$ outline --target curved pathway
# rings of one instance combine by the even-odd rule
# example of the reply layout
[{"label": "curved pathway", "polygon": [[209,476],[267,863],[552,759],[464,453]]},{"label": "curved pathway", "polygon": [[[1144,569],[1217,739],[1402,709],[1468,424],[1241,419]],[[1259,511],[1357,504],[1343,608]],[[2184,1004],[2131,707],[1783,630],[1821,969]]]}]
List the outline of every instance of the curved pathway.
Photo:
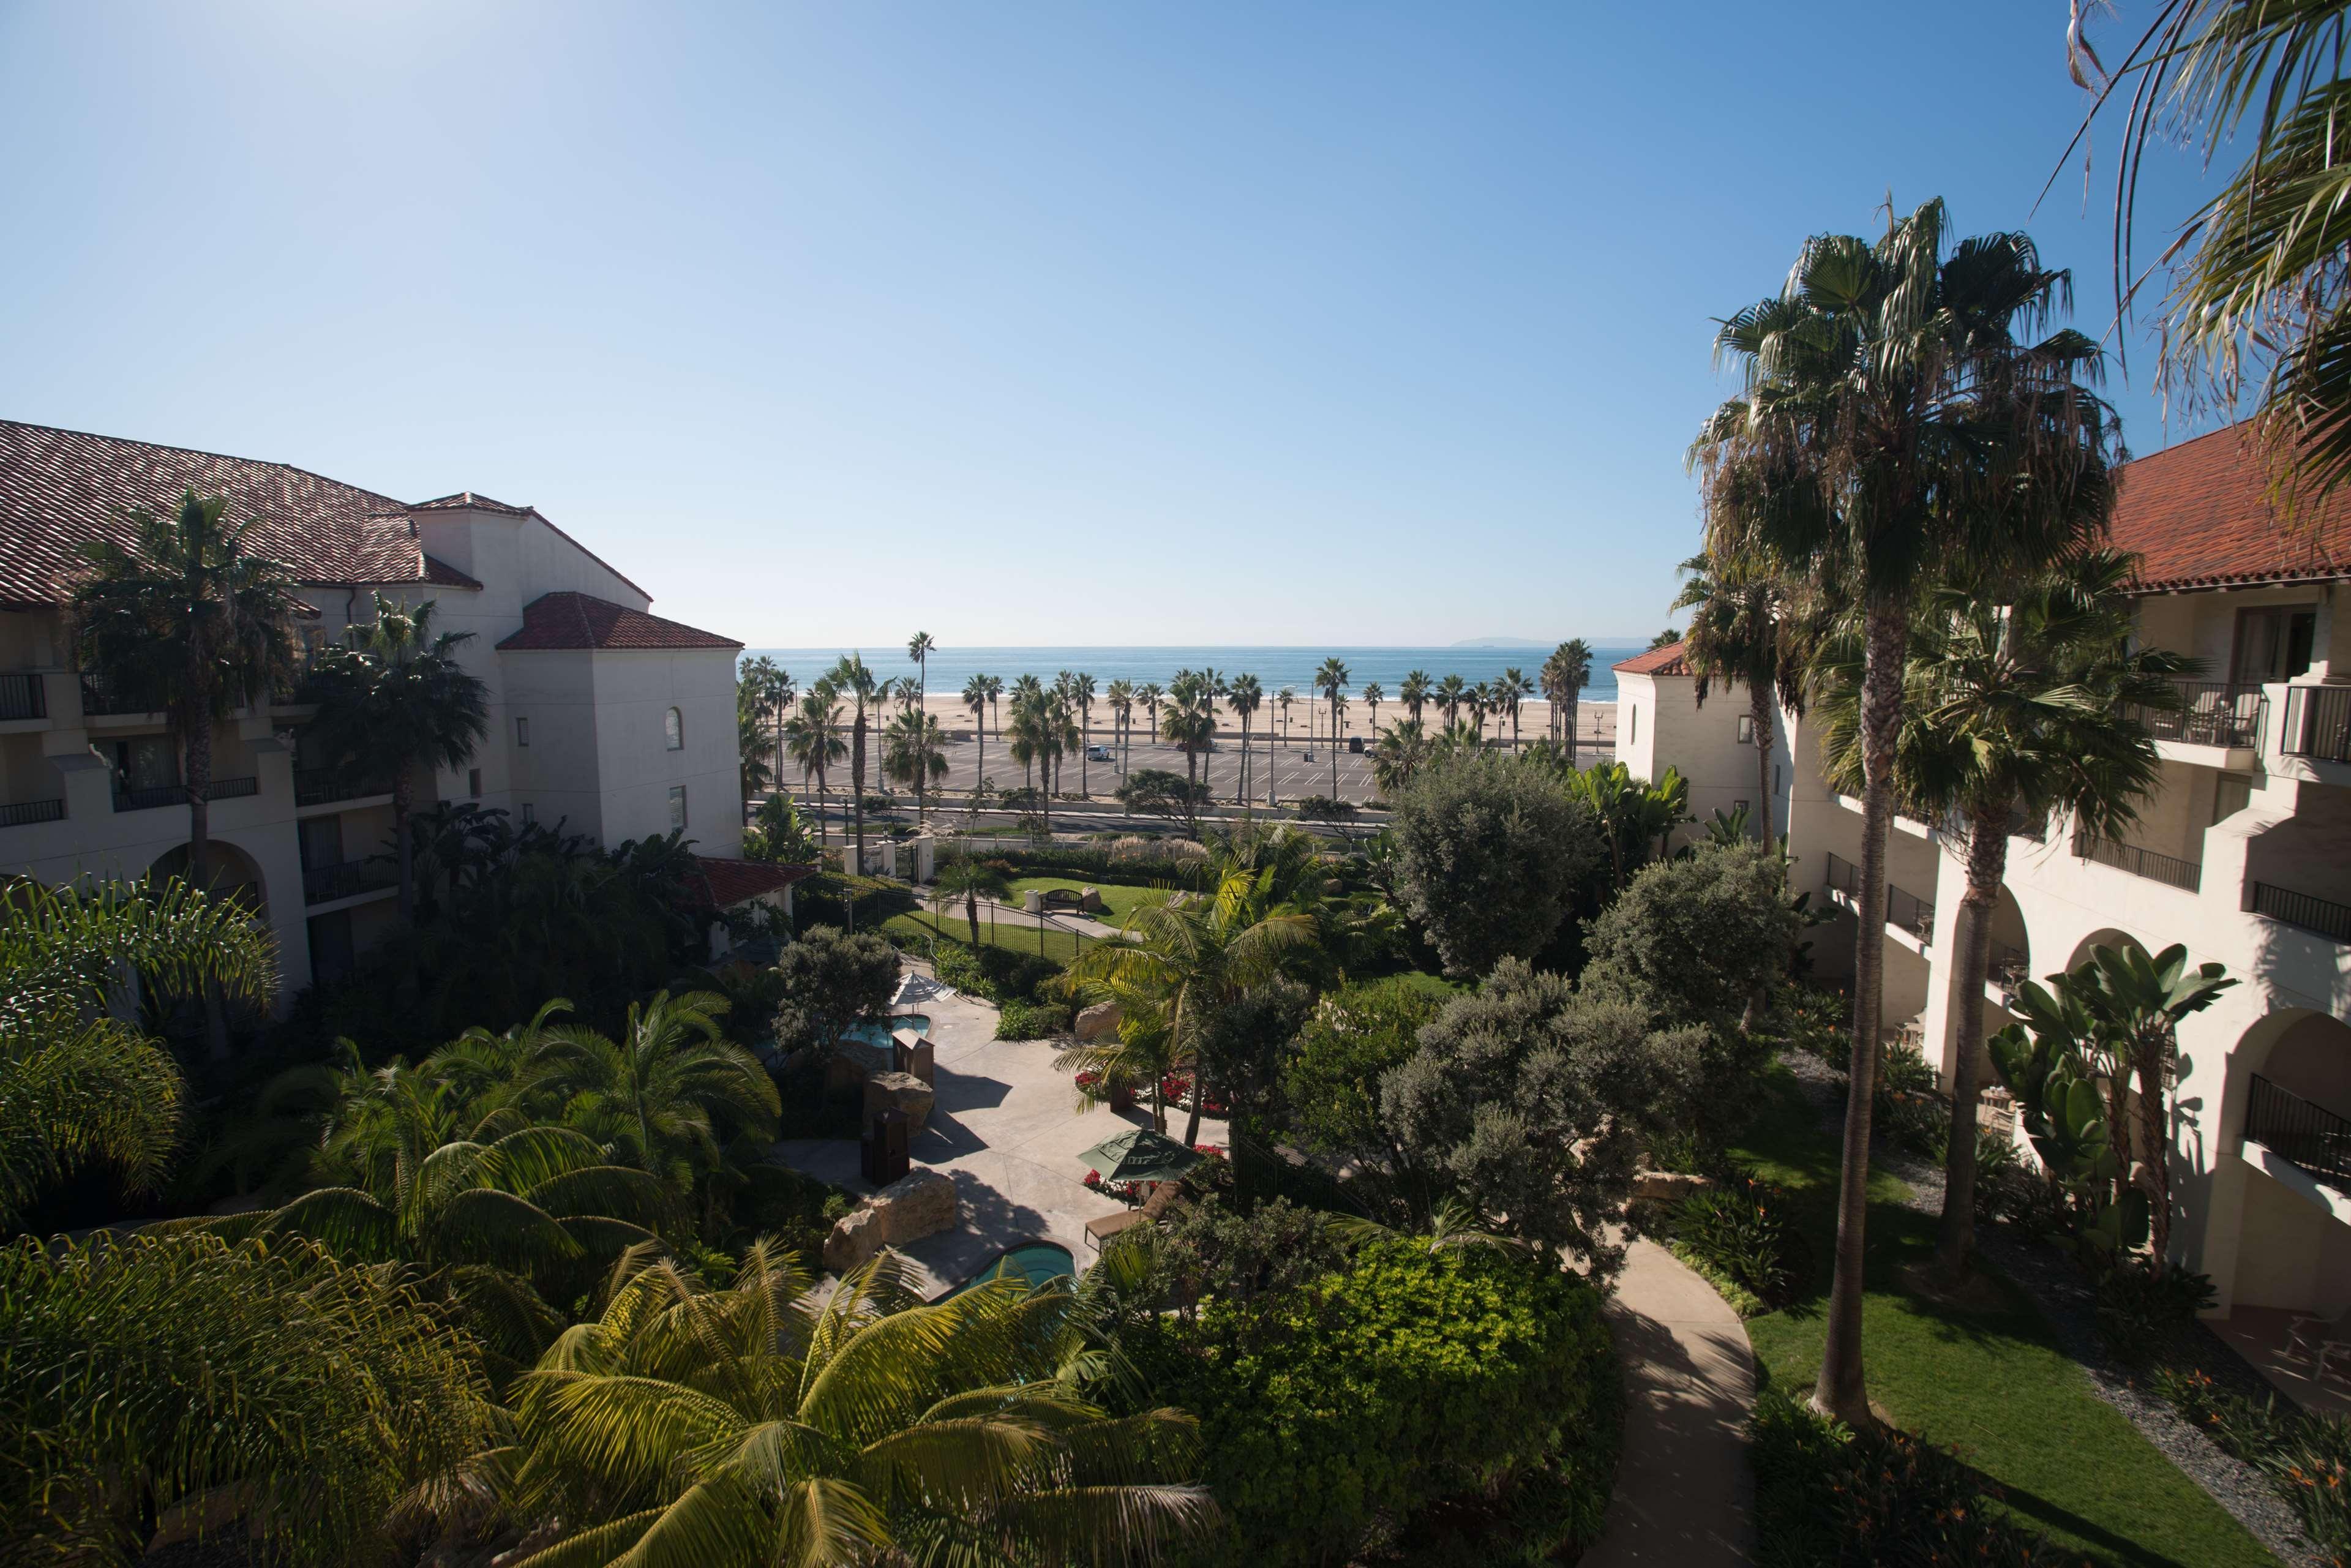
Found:
[{"label": "curved pathway", "polygon": [[1712,1287],[1654,1240],[1635,1239],[1607,1312],[1624,1360],[1627,1396],[1624,1448],[1607,1525],[1600,1541],[1582,1558],[1582,1568],[1625,1568],[1635,1564],[1702,1568],[1749,1563],[1752,1546],[1752,1480],[1744,1430],[1755,1394],[1754,1361],[1742,1322]]}]

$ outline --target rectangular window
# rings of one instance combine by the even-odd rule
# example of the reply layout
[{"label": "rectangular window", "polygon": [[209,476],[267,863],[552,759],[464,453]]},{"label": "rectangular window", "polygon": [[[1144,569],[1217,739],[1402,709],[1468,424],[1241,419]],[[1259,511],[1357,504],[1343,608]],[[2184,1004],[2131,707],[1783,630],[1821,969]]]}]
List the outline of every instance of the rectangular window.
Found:
[{"label": "rectangular window", "polygon": [[330,813],[301,820],[298,824],[298,844],[301,864],[306,871],[340,863],[343,860],[340,816]]},{"label": "rectangular window", "polygon": [[1772,779],[1772,792],[1775,797],[1783,792],[1782,778],[1782,766],[1776,762],[1773,766]]},{"label": "rectangular window", "polygon": [[528,748],[530,743],[528,720],[527,716],[517,716],[516,725],[517,747]]},{"label": "rectangular window", "polygon": [[1626,740],[1628,745],[1637,742],[1638,718],[1640,710],[1636,705],[1628,708],[1628,726]]},{"label": "rectangular window", "polygon": [[687,793],[685,785],[670,786],[668,793],[670,824],[672,831],[682,831],[687,827]]},{"label": "rectangular window", "polygon": [[482,795],[482,770],[475,767],[468,771],[468,798],[478,800]]},{"label": "rectangular window", "polygon": [[1751,746],[1754,742],[1753,718],[1751,715],[1741,715],[1737,717],[1737,739],[1740,744]]},{"label": "rectangular window", "polygon": [[2250,803],[2252,779],[2223,773],[2216,782],[2213,819],[2216,823],[2243,809]]},{"label": "rectangular window", "polygon": [[2295,680],[2307,673],[2314,652],[2315,606],[2274,606],[2239,611],[2231,676],[2239,685]]},{"label": "rectangular window", "polygon": [[520,807],[520,821],[526,826],[534,824],[536,821],[535,807],[532,803],[525,802]]}]

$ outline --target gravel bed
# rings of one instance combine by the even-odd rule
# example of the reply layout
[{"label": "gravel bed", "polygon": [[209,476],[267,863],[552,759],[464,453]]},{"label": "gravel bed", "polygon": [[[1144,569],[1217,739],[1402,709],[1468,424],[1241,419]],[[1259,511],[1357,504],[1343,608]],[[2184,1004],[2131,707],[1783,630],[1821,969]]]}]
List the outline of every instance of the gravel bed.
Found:
[{"label": "gravel bed", "polygon": [[[2299,1568],[2326,1568],[2330,1562],[2304,1538],[2295,1513],[2260,1471],[2222,1450],[2107,1354],[2095,1326],[2095,1290],[2078,1264],[2053,1246],[2017,1235],[2001,1225],[1983,1225],[1977,1231],[1979,1254],[2026,1292],[2051,1326],[2057,1346],[2083,1368],[2097,1396],[2129,1419],[2143,1436],[2241,1523],[2281,1561]],[[2179,1358],[2231,1390],[2262,1399],[2273,1392],[2272,1386],[2228,1344],[2199,1322],[2185,1339]],[[1913,1188],[1908,1207],[1939,1216],[1946,1183],[1940,1166],[1876,1139],[1873,1159]],[[1833,1127],[1842,1123],[1847,1089],[1845,1075],[1809,1054],[1789,1052],[1781,1057]]]}]

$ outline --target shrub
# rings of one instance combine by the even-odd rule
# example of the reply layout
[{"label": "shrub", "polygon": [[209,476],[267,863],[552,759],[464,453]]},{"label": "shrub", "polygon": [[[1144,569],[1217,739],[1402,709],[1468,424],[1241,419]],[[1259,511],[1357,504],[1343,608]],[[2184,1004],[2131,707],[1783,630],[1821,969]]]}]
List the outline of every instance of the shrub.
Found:
[{"label": "shrub", "polygon": [[1985,1504],[1999,1496],[1949,1451],[1893,1428],[1859,1435],[1811,1412],[1776,1388],[1761,1393],[1750,1427],[1756,1479],[1757,1561],[1766,1568],[1872,1568],[1884,1563],[1969,1564],[1990,1568],[2070,1568],[2078,1561]]},{"label": "shrub", "polygon": [[2229,1454],[2256,1468],[2295,1510],[2305,1535],[2335,1564],[2351,1562],[2351,1424],[2339,1417],[2314,1416],[2281,1403],[2274,1392],[2260,1402],[2225,1389],[2201,1372],[2165,1368],[2156,1372],[2151,1383],[2163,1397]]},{"label": "shrub", "polygon": [[1040,1003],[1016,999],[1004,1002],[995,1038],[1005,1040],[1027,1040],[1060,1037],[1071,1033],[1073,1026],[1072,1009],[1067,1003]]},{"label": "shrub", "polygon": [[1335,1155],[1384,1157],[1384,1143],[1380,1125],[1380,1082],[1384,1074],[1411,1058],[1417,1048],[1418,1031],[1437,1015],[1436,998],[1398,979],[1391,979],[1365,985],[1353,985],[1325,995],[1296,1037],[1282,1065],[1282,1092],[1292,1128],[1311,1147]]},{"label": "shrub", "polygon": [[[1193,1322],[1156,1317],[1127,1333],[1130,1350],[1165,1402],[1194,1413],[1200,1422],[1208,1482],[1226,1512],[1230,1559],[1270,1568],[1347,1561],[1384,1522],[1436,1531],[1447,1524],[1433,1505],[1459,1497],[1506,1509],[1532,1488],[1552,1539],[1523,1542],[1514,1555],[1537,1557],[1595,1535],[1610,1491],[1615,1447],[1617,1374],[1596,1291],[1574,1276],[1483,1251],[1431,1251],[1424,1242],[1389,1240],[1362,1249],[1350,1271],[1327,1275],[1312,1288],[1206,1307]],[[1541,1498],[1546,1484],[1565,1495]]]},{"label": "shrub", "polygon": [[2107,1270],[2099,1280],[2095,1317],[2100,1336],[2111,1354],[2127,1364],[2143,1364],[2160,1356],[2212,1301],[2216,1291],[2209,1276],[2174,1266],[2158,1274],[2135,1257]]},{"label": "shrub", "polygon": [[847,935],[828,926],[811,926],[781,951],[776,968],[782,980],[784,998],[776,1013],[776,1042],[779,1051],[829,1051],[852,1024],[887,1008],[895,992],[901,971],[900,955],[889,942],[872,931]]},{"label": "shrub", "polygon": [[1668,1224],[1677,1249],[1704,1263],[1709,1271],[1728,1278],[1739,1288],[1767,1306],[1781,1304],[1797,1272],[1791,1267],[1791,1236],[1775,1211],[1782,1195],[1751,1178],[1733,1186],[1720,1186],[1694,1193],[1677,1205]]},{"label": "shrub", "polygon": [[1294,804],[1295,814],[1301,821],[1345,821],[1353,820],[1358,813],[1354,804],[1346,800],[1318,795],[1309,795],[1297,800]]},{"label": "shrub", "polygon": [[891,915],[918,912],[922,905],[917,896],[904,885],[886,879],[845,875],[837,872],[827,872],[804,879],[794,887],[794,923],[801,934],[820,925],[840,927],[844,917],[844,894],[848,901],[847,917],[858,932],[877,931]]},{"label": "shrub", "polygon": [[1199,809],[1211,803],[1211,794],[1205,780],[1186,778],[1170,770],[1146,768],[1134,770],[1116,787],[1115,797],[1126,811],[1161,815],[1171,820],[1196,814]]},{"label": "shrub", "polygon": [[1493,755],[1466,755],[1422,770],[1399,795],[1392,826],[1393,868],[1403,907],[1427,934],[1451,977],[1481,976],[1505,956],[1530,958],[1542,951],[1563,922],[1582,884],[1607,852],[1602,829],[1592,810],[1570,797],[1546,771]]},{"label": "shrub", "polygon": [[1337,1269],[1343,1260],[1321,1214],[1277,1197],[1242,1212],[1212,1197],[1185,1210],[1166,1230],[1163,1257],[1171,1272],[1188,1283],[1187,1294],[1239,1303],[1270,1292],[1296,1290]]},{"label": "shrub", "polygon": [[1650,1010],[1660,1025],[1704,1023],[1720,1027],[1737,1022],[1782,982],[1795,926],[1782,888],[1782,872],[1777,856],[1749,841],[1729,846],[1702,845],[1687,858],[1655,863],[1641,869],[1613,904],[1592,922],[1586,946],[1591,961],[1583,983],[1606,993],[1622,995]]}]

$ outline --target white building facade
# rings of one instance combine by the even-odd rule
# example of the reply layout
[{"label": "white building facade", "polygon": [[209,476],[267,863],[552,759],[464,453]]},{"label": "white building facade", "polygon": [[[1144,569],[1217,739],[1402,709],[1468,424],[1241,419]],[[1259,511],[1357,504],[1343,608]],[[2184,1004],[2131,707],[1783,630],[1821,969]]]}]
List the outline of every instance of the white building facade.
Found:
[{"label": "white building facade", "polygon": [[[1890,836],[1883,1023],[1911,1033],[1947,1081],[1961,1050],[1983,1047],[1957,1038],[1962,987],[1985,987],[1987,1033],[2012,1021],[2006,1005],[2015,981],[2069,970],[2098,945],[2134,944],[2150,953],[2184,943],[2193,962],[2219,961],[2239,983],[2181,1028],[2174,1136],[2175,1248],[2183,1262],[2213,1277],[2218,1318],[2335,1312],[2351,1306],[2351,643],[2333,647],[2351,568],[2351,508],[2337,503],[2288,528],[2267,506],[2258,453],[2232,428],[2131,463],[2123,470],[2113,541],[2141,557],[2136,591],[2139,641],[2196,657],[2185,714],[2154,716],[2163,780],[2125,842],[2089,838],[2064,821],[2011,839],[2006,876],[1993,921],[1991,974],[1960,974],[1951,941],[1967,878],[1960,851],[1934,826],[1899,818]],[[1691,778],[1694,810],[1755,793],[1754,751],[1735,734],[1746,696],[1735,687],[1698,708],[1678,646],[1618,665],[1624,758],[1645,778],[1671,762]],[[1826,789],[1804,721],[1775,706],[1773,822],[1789,835],[1796,885],[1841,913],[1813,941],[1823,974],[1849,973],[1861,803]]]},{"label": "white building facade", "polygon": [[[650,614],[650,595],[537,512],[465,492],[413,505],[284,465],[0,421],[0,872],[59,883],[83,876],[132,878],[184,862],[188,817],[180,756],[159,713],[124,712],[75,666],[65,612],[87,538],[129,537],[122,516],[135,507],[168,516],[185,490],[227,497],[227,522],[252,524],[244,549],[289,566],[307,610],[296,631],[311,653],[370,620],[374,593],[411,605],[433,602],[437,630],[470,633],[457,657],[487,687],[489,732],[465,765],[414,780],[416,806],[461,800],[585,835],[608,847],[684,827],[719,893],[770,896],[771,868],[745,866],[735,704],[736,641]],[[247,885],[277,938],[287,990],[340,973],[398,919],[389,859],[392,800],[386,781],[338,779],[305,745],[304,727],[316,712],[277,693],[214,727],[209,830],[233,880]]]}]

